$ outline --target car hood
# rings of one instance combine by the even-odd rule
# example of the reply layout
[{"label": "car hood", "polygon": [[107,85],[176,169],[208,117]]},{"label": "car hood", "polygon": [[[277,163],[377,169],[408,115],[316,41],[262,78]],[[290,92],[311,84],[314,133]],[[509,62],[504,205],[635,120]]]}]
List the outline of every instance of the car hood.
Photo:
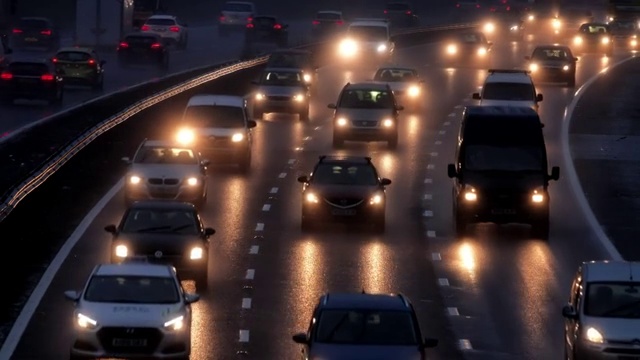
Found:
[{"label": "car hood", "polygon": [[99,326],[136,327],[159,327],[164,325],[164,323],[184,314],[184,307],[181,303],[171,304],[138,304],[134,303],[130,304],[122,303],[102,303],[83,301],[78,312],[95,320]]},{"label": "car hood", "polygon": [[387,346],[365,345],[317,344],[316,342],[311,349],[310,354],[310,358],[328,360],[351,360],[355,359],[362,360],[417,360],[421,359],[420,351],[417,345],[411,346]]},{"label": "car hood", "polygon": [[485,190],[502,190],[510,192],[530,192],[544,186],[546,174],[541,169],[540,172],[519,172],[515,171],[511,172],[503,171],[477,172],[467,171],[464,175],[465,184],[472,186],[480,191]]},{"label": "car hood", "polygon": [[336,117],[344,117],[350,120],[375,120],[379,121],[388,118],[393,117],[393,111],[390,109],[376,109],[354,108],[339,108],[336,112]]},{"label": "car hood", "polygon": [[226,137],[230,137],[235,134],[240,133],[244,134],[246,131],[246,129],[242,127],[232,128],[223,128],[207,127],[205,128],[197,128],[196,131],[199,135],[203,136]]},{"label": "car hood", "polygon": [[173,164],[169,165],[165,164],[135,164],[130,167],[129,174],[140,176],[144,178],[185,178],[191,176],[200,176],[200,166],[197,164],[182,165],[178,164]]},{"label": "car hood", "polygon": [[537,104],[534,100],[526,101],[501,100],[488,100],[482,99],[479,105],[486,106],[515,106],[530,107],[537,111]]},{"label": "car hood", "polygon": [[640,339],[640,323],[637,318],[609,318],[584,316],[582,323],[582,327],[585,329],[592,327],[598,330],[607,341],[614,341],[627,342],[631,343]]},{"label": "car hood", "polygon": [[299,94],[305,94],[307,89],[303,86],[282,86],[264,85],[260,85],[257,91],[266,95],[273,96],[293,96]]},{"label": "car hood", "polygon": [[198,235],[190,235],[155,232],[149,232],[147,233],[123,233],[119,234],[116,240],[118,244],[125,244],[134,255],[150,255],[155,254],[158,250],[167,255],[188,254],[189,249],[194,246],[202,246],[202,241]]}]

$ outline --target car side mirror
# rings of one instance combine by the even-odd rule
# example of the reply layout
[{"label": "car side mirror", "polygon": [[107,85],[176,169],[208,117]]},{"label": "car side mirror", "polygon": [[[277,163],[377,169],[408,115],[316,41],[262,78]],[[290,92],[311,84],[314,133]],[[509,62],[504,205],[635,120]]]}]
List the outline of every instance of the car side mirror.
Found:
[{"label": "car side mirror", "polygon": [[208,227],[204,229],[204,235],[208,237],[209,236],[210,236],[214,235],[216,231],[212,228]]},{"label": "car side mirror", "polygon": [[536,101],[539,102],[543,101],[544,97],[543,98],[543,94],[537,94],[536,97]]},{"label": "car side mirror", "polygon": [[562,316],[568,319],[576,319],[578,318],[578,314],[576,310],[573,305],[569,304],[566,304],[562,309]]},{"label": "car side mirror", "polygon": [[300,333],[293,335],[292,338],[293,341],[299,344],[308,344],[308,339],[306,333]]},{"label": "car side mirror", "polygon": [[553,166],[552,169],[551,173],[549,177],[550,180],[558,181],[560,176],[560,168],[557,166]]},{"label": "car side mirror", "polygon": [[402,111],[404,110],[404,106],[400,105],[399,105],[394,108],[398,111]]},{"label": "car side mirror", "polygon": [[129,164],[131,164],[131,159],[128,157],[122,157],[121,160],[126,163]]},{"label": "car side mirror", "polygon": [[81,295],[78,291],[69,290],[64,292],[65,298],[71,301],[73,301],[75,302],[79,300]]},{"label": "car side mirror", "polygon": [[106,226],[105,225],[104,230],[107,232],[114,234],[117,232],[117,229],[115,225],[111,224]]},{"label": "car side mirror", "polygon": [[481,98],[480,93],[476,93],[478,92],[472,94],[472,99],[477,100],[481,100]]},{"label": "car side mirror", "polygon": [[458,177],[458,173],[455,164],[448,164],[447,167],[447,173],[449,178],[456,178]]},{"label": "car side mirror", "polygon": [[329,104],[326,106],[330,109],[335,109],[337,108],[336,104],[335,104],[331,103],[333,104]]},{"label": "car side mirror", "polygon": [[211,160],[205,159],[203,160],[201,160],[200,164],[203,166],[209,166],[211,162],[209,161]]},{"label": "car side mirror", "polygon": [[257,126],[257,122],[254,120],[248,120],[247,123],[247,127],[250,128],[255,128]]},{"label": "car side mirror", "polygon": [[579,60],[579,58],[578,57],[574,57],[573,60],[574,62],[578,62]]},{"label": "car side mirror", "polygon": [[438,343],[439,343],[438,339],[430,338],[425,338],[423,341],[422,348],[430,348],[437,347]]},{"label": "car side mirror", "polygon": [[308,183],[309,181],[309,177],[305,175],[304,175],[297,177],[297,181],[301,183]]},{"label": "car side mirror", "polygon": [[528,56],[524,56],[524,59],[527,60],[531,60],[531,57],[527,55]]},{"label": "car side mirror", "polygon": [[199,294],[191,293],[186,293],[185,296],[185,303],[187,304],[191,304],[196,302],[200,300],[200,296]]},{"label": "car side mirror", "polygon": [[383,186],[387,186],[391,184],[393,182],[389,179],[387,178],[383,178],[380,180],[380,184]]}]

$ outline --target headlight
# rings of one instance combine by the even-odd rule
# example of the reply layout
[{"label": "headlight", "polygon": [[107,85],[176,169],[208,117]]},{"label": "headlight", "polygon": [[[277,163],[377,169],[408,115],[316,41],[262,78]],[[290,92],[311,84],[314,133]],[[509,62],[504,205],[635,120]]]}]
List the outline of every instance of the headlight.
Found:
[{"label": "headlight", "polygon": [[533,21],[535,20],[535,16],[534,15],[530,15],[527,17],[528,21]]},{"label": "headlight", "polygon": [[552,24],[553,29],[558,30],[561,26],[562,24],[560,20],[558,19],[553,19]]},{"label": "headlight", "polygon": [[186,179],[188,180],[186,181],[189,186],[195,186],[199,184],[198,178],[194,177],[190,177]]},{"label": "headlight", "polygon": [[358,49],[357,43],[355,41],[348,39],[346,39],[341,42],[339,46],[339,52],[342,56],[351,57],[355,55]]},{"label": "headlight", "polygon": [[603,44],[609,44],[610,42],[610,38],[608,37],[603,37],[601,41],[602,41]]},{"label": "headlight", "polygon": [[294,101],[299,102],[305,101],[303,100],[305,99],[304,95],[300,94],[298,94],[293,97]]},{"label": "headlight", "polygon": [[533,63],[529,65],[529,69],[531,72],[535,72],[539,70],[539,65],[535,63]]},{"label": "headlight", "polygon": [[383,127],[384,127],[388,128],[393,127],[394,123],[393,120],[389,119],[384,119],[382,123]]},{"label": "headlight", "polygon": [[545,198],[544,192],[540,190],[534,190],[531,196],[531,201],[535,203],[540,203],[544,202]]},{"label": "headlight", "polygon": [[489,22],[485,24],[483,28],[484,32],[491,33],[493,33],[495,30],[495,24]]},{"label": "headlight", "polygon": [[347,124],[347,119],[343,118],[338,118],[336,122],[337,125],[341,127],[346,126]]},{"label": "headlight", "polygon": [[447,53],[452,55],[457,53],[458,50],[456,45],[452,44],[449,44],[446,49]]},{"label": "headlight", "polygon": [[630,46],[635,47],[637,46],[637,41],[636,39],[632,39],[630,42]]},{"label": "headlight", "polygon": [[600,344],[604,343],[604,339],[602,335],[599,331],[594,328],[590,327],[592,328],[588,328],[585,334],[586,339],[591,342]]},{"label": "headlight", "polygon": [[138,176],[134,175],[129,178],[129,183],[135,185],[139,184],[140,183],[142,179]]},{"label": "headlight", "polygon": [[478,55],[483,56],[487,54],[487,49],[483,47],[482,47],[478,49]]},{"label": "headlight", "polygon": [[199,247],[193,247],[190,253],[190,259],[193,260],[202,259],[203,257],[203,248]]},{"label": "headlight", "polygon": [[377,47],[377,51],[381,53],[382,52],[388,51],[387,50],[387,45],[383,44],[381,44]]},{"label": "headlight", "polygon": [[307,193],[305,197],[305,199],[307,202],[314,203],[318,203],[319,201],[319,200],[318,196],[312,193]]},{"label": "headlight", "polygon": [[179,330],[183,328],[184,326],[184,316],[180,316],[175,318],[164,323],[164,327],[173,330]]},{"label": "headlight", "polygon": [[415,85],[413,85],[409,87],[408,91],[408,95],[411,97],[416,97],[420,95],[420,87]]},{"label": "headlight", "polygon": [[303,77],[304,81],[308,83],[312,81],[312,76],[309,74],[303,74]]},{"label": "headlight", "polygon": [[562,69],[564,70],[562,71],[567,71],[571,68],[570,67],[569,65],[564,65]]},{"label": "headlight", "polygon": [[231,138],[232,142],[240,142],[244,140],[244,134],[240,133],[235,133],[237,134],[233,134]]},{"label": "headlight", "polygon": [[510,27],[510,31],[513,32],[515,32],[519,30],[519,26],[517,25],[513,25]]},{"label": "headlight", "polygon": [[78,313],[76,317],[76,321],[78,326],[85,329],[93,329],[97,327],[97,321],[81,313]]},{"label": "headlight", "polygon": [[373,196],[372,196],[369,202],[369,204],[373,205],[377,205],[383,203],[384,199],[384,198],[381,194],[377,194]]},{"label": "headlight", "polygon": [[116,257],[123,258],[124,258],[128,256],[128,250],[127,246],[123,245],[117,245],[115,248],[115,253]]},{"label": "headlight", "polygon": [[265,99],[267,97],[264,94],[260,93],[256,93],[255,98],[256,100],[260,101]]},{"label": "headlight", "polygon": [[469,202],[473,202],[477,201],[477,194],[475,188],[467,186],[466,185],[464,192],[464,199]]},{"label": "headlight", "polygon": [[576,36],[573,41],[575,45],[580,45],[584,42],[583,41],[582,37],[578,36]]},{"label": "headlight", "polygon": [[178,131],[176,138],[179,143],[184,144],[190,144],[194,142],[195,138],[195,134],[193,130],[187,129],[182,129]]}]

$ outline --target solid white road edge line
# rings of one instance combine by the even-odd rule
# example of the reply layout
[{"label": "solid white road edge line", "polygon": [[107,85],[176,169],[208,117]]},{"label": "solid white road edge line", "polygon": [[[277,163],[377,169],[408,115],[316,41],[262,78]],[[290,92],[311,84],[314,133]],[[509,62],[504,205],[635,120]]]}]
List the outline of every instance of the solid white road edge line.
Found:
[{"label": "solid white road edge line", "polygon": [[9,359],[12,355],[29,323],[32,317],[54,278],[71,251],[95,219],[104,208],[121,189],[125,181],[120,180],[98,201],[73,232],[60,249],[48,267],[22,309],[18,317],[12,327],[0,351],[0,359]]},{"label": "solid white road edge line", "polygon": [[584,93],[594,82],[613,68],[618,66],[634,58],[635,57],[629,57],[614,64],[604,69],[597,74],[593,76],[579,88],[571,102],[566,109],[562,124],[561,135],[561,145],[566,176],[570,184],[570,186],[579,205],[583,212],[589,225],[604,248],[609,254],[612,260],[625,260],[615,247],[602,228],[589,204],[580,182],[574,165],[569,142],[569,129],[575,108]]}]

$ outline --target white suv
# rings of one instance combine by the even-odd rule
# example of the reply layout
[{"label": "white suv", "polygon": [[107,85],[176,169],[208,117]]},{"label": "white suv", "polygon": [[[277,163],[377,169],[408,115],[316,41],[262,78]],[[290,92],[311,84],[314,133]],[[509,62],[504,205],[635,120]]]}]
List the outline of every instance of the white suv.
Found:
[{"label": "white suv", "polygon": [[523,70],[489,69],[489,73],[482,88],[481,93],[473,93],[472,98],[476,100],[480,100],[480,105],[493,106],[521,106],[530,107],[537,111],[539,107],[539,102],[543,101],[543,95],[537,92],[529,71]]},{"label": "white suv", "polygon": [[379,59],[386,61],[390,61],[392,57],[394,49],[394,44],[391,40],[389,22],[385,19],[366,19],[360,18],[354,20],[348,27],[345,38],[340,42],[338,50],[339,55],[345,60],[356,60],[360,62],[367,60]]},{"label": "white suv", "polygon": [[184,49],[187,47],[188,39],[188,31],[187,24],[178,19],[177,17],[169,15],[153,15],[147,19],[141,29],[143,32],[157,34],[167,43],[172,44],[176,44],[180,49]]},{"label": "white suv", "polygon": [[255,4],[253,2],[237,1],[227,1],[223,6],[219,18],[219,22],[218,33],[223,36],[228,35],[230,28],[236,28],[239,30],[244,30],[246,25],[251,22],[253,18],[257,13]]}]

